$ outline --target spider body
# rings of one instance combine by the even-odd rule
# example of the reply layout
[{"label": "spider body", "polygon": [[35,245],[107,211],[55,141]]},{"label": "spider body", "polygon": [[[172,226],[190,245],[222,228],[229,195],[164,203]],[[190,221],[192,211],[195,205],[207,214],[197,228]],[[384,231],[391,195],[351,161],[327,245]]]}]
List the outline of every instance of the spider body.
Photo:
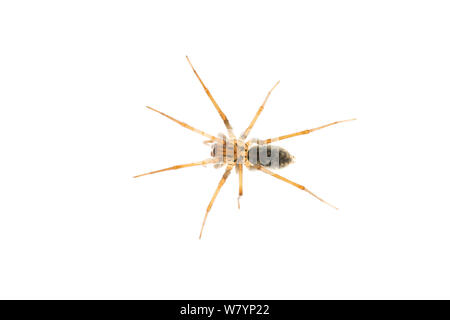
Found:
[{"label": "spider body", "polygon": [[254,142],[253,140],[246,142],[241,139],[228,139],[225,135],[220,135],[224,142],[215,142],[211,148],[211,155],[216,161],[216,168],[222,167],[224,165],[233,165],[242,164],[251,169],[259,165],[267,168],[276,169],[284,168],[293,162],[295,158],[285,149],[280,147],[266,144],[256,144],[252,146]]},{"label": "spider body", "polygon": [[[220,167],[224,165],[234,165],[238,163],[238,162],[243,163],[241,159],[245,159],[247,153],[247,149],[245,143],[242,139],[230,139],[222,134],[218,134],[221,140],[213,143],[211,149],[211,156],[215,159],[216,167]],[[211,141],[206,141],[207,144]]]},{"label": "spider body", "polygon": [[239,180],[238,207],[239,205],[239,199],[243,194],[243,167],[261,171],[310,194],[319,200],[337,209],[337,208],[328,203],[303,186],[279,175],[268,169],[278,169],[286,167],[294,161],[294,157],[286,150],[278,146],[273,145],[270,143],[297,136],[308,134],[314,131],[343,122],[354,120],[354,119],[333,122],[322,126],[264,140],[251,139],[247,141],[246,139],[263,109],[273,89],[277,86],[279,82],[268,92],[264,101],[257,111],[254,117],[248,127],[239,138],[236,138],[229,121],[218,105],[192,65],[187,57],[186,57],[192,69],[223,121],[228,132],[228,136],[221,134],[216,137],[201,130],[195,128],[164,113],[151,107],[149,109],[160,114],[184,127],[209,139],[204,143],[211,144],[211,158],[201,161],[181,165],[177,165],[163,169],[142,174],[135,176],[135,178],[161,172],[195,166],[213,164],[217,168],[226,166],[225,171],[218,185],[206,210],[201,229],[199,238],[201,238],[208,214],[219,192],[229,176],[232,169],[235,168],[239,176]]},{"label": "spider body", "polygon": [[269,168],[274,169],[278,169],[283,168],[294,162],[295,158],[285,149],[278,146],[269,145],[265,144],[261,145],[257,144],[251,147],[248,151],[247,157],[250,164],[254,166],[260,165]]}]

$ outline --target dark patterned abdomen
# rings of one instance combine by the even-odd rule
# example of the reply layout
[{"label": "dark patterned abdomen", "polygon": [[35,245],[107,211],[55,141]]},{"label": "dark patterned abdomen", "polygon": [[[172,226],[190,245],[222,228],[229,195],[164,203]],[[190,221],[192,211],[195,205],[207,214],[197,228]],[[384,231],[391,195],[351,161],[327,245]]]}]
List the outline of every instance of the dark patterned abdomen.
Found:
[{"label": "dark patterned abdomen", "polygon": [[270,168],[275,169],[286,167],[288,165],[293,162],[294,158],[288,151],[282,148],[277,146],[267,145],[255,145],[249,149],[248,154],[248,159],[251,164],[255,165],[259,165]]}]

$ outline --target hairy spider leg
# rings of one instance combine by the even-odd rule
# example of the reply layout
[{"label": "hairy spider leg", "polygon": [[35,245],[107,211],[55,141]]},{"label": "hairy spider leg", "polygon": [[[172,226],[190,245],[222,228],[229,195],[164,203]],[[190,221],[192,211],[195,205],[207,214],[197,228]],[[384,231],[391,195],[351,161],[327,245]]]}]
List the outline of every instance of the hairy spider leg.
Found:
[{"label": "hairy spider leg", "polygon": [[274,177],[290,184],[302,190],[307,192],[319,200],[337,210],[338,210],[338,208],[332,205],[316,195],[309,190],[303,186],[294,182],[275,173],[260,165],[255,165],[254,168]]},{"label": "hairy spider leg", "polygon": [[161,172],[172,170],[175,170],[183,168],[195,166],[204,165],[211,163],[217,162],[217,159],[211,158],[212,159],[207,159],[202,161],[191,163],[179,165],[177,165],[163,169],[158,170],[142,174],[137,175],[132,178],[135,178],[141,177],[143,176]]},{"label": "hairy spider leg", "polygon": [[234,166],[233,164],[227,166],[226,170],[223,175],[217,187],[209,204],[206,211],[203,221],[199,237],[199,239],[201,239],[206,220],[209,212],[219,192],[229,176],[231,171]]},{"label": "hairy spider leg", "polygon": [[[262,104],[257,111],[254,117],[248,127],[241,136],[240,139],[245,140],[248,136],[250,132],[257,120],[259,116],[262,112],[268,99],[272,92],[275,88],[280,82],[281,81],[277,81],[275,85],[270,89],[265,98]],[[243,194],[243,167],[242,163],[237,165],[239,177],[239,186],[238,205],[239,210],[240,208],[240,198]]]},{"label": "hairy spider leg", "polygon": [[267,94],[263,103],[259,108],[256,113],[253,119],[246,130],[245,131],[241,136],[242,137],[240,138],[245,140],[253,127],[259,116],[262,112],[268,99],[272,92],[275,88],[280,82],[281,81],[278,81]]},{"label": "hairy spider leg", "polygon": [[186,58],[192,69],[194,73],[200,82],[206,93],[215,107],[223,121],[228,131],[230,138],[234,139],[235,137],[232,127],[227,117],[220,108],[208,89],[203,82],[187,56],[186,57]]},{"label": "hairy spider leg", "polygon": [[243,194],[243,166],[240,162],[240,164],[237,164],[239,179],[239,186],[238,203],[238,209],[240,209],[240,198]]},{"label": "hairy spider leg", "polygon": [[286,135],[280,136],[280,137],[263,140],[258,140],[259,145],[260,144],[267,144],[271,143],[275,141],[279,141],[285,139],[301,135],[308,134],[314,131],[318,130],[340,123],[356,120],[355,118],[351,119],[339,121],[338,121],[331,123],[318,127],[311,129],[305,130],[298,132]]},{"label": "hairy spider leg", "polygon": [[193,127],[168,115],[149,106],[147,106],[147,108],[160,114],[175,122],[184,127],[201,135],[215,141],[222,142],[223,140]]}]

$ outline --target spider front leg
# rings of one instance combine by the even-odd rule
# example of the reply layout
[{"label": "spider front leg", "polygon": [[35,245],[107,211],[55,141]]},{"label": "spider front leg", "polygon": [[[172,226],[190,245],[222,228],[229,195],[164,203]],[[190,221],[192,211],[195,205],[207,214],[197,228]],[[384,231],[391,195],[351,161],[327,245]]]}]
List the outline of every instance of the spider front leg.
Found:
[{"label": "spider front leg", "polygon": [[213,141],[222,142],[222,139],[220,139],[201,130],[195,128],[189,125],[188,124],[178,120],[160,111],[159,111],[152,107],[148,106],[147,107],[147,108],[171,120],[188,129],[201,135],[210,139],[206,141]]},{"label": "spider front leg", "polygon": [[235,138],[234,132],[232,127],[227,117],[223,112],[213,97],[209,90],[204,83],[195,69],[187,55],[186,58],[194,73],[197,78],[201,84],[204,90],[210,99],[219,114],[223,121],[226,128],[227,128],[230,138]]},{"label": "spider front leg", "polygon": [[211,159],[207,159],[202,161],[191,163],[179,165],[177,165],[163,169],[158,170],[141,174],[135,176],[132,178],[136,178],[157,173],[171,170],[175,170],[183,168],[195,166],[204,165],[211,163],[216,163],[218,159],[212,158]]}]

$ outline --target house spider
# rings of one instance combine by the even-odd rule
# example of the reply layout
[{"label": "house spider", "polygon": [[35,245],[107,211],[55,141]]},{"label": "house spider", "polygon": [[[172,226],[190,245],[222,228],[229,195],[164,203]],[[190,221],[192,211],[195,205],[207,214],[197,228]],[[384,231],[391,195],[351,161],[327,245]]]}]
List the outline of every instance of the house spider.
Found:
[{"label": "house spider", "polygon": [[258,170],[290,184],[310,194],[321,201],[336,209],[338,209],[319,197],[303,186],[279,175],[268,169],[276,169],[284,167],[293,162],[294,158],[289,152],[280,147],[271,145],[271,143],[297,136],[308,134],[314,131],[343,122],[351,121],[357,119],[350,119],[331,123],[318,127],[273,138],[263,140],[255,139],[246,140],[250,132],[262,111],[271,93],[279,83],[279,80],[267,94],[262,104],[257,111],[251,122],[245,131],[237,138],[234,133],[228,119],[219,106],[203,82],[187,56],[187,60],[196,76],[222,119],[228,132],[228,136],[221,134],[216,137],[193,127],[149,106],[147,108],[164,116],[184,127],[201,135],[209,139],[203,142],[211,147],[211,158],[202,161],[178,165],[134,176],[136,178],[156,173],[201,165],[212,164],[217,168],[221,167],[225,165],[226,169],[208,205],[202,224],[199,239],[201,239],[207,217],[210,210],[219,192],[229,176],[234,166],[239,177],[238,209],[240,207],[239,200],[243,193],[243,167]]}]

